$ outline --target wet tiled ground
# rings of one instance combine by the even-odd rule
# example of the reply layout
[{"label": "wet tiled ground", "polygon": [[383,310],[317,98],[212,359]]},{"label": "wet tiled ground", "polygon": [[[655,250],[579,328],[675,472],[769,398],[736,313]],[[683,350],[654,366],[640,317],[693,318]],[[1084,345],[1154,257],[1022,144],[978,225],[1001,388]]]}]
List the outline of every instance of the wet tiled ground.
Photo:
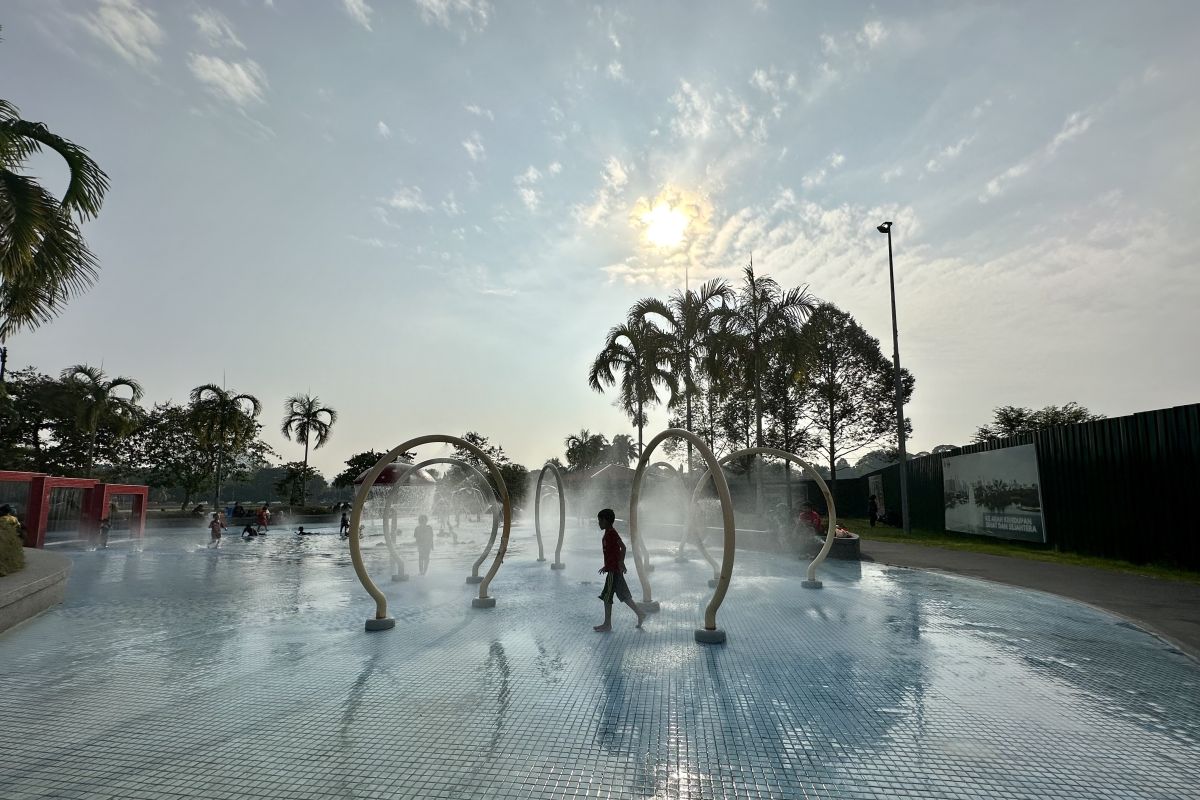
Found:
[{"label": "wet tiled ground", "polygon": [[703,561],[677,564],[657,550],[654,582],[663,610],[638,632],[628,609],[617,607],[614,634],[591,633],[599,617],[598,536],[570,530],[561,573],[538,563],[528,528],[516,530],[509,558],[492,586],[497,608],[475,611],[465,577],[485,531],[481,523],[456,546],[439,538],[430,574],[401,584],[386,583],[386,562],[379,538],[368,539],[368,562],[391,598],[395,630],[367,635],[361,626],[374,607],[356,582],[344,544],[334,536],[296,538],[278,530],[264,540],[205,550],[202,533],[151,535],[142,551],[77,552],[66,605],[0,637],[0,796],[7,798],[485,798],[534,797],[705,798],[1195,798],[1200,796],[1200,667],[1159,640],[1114,617],[1048,596],[957,578],[865,564],[829,563],[820,592],[800,588],[800,561],[740,552],[733,585],[719,619],[730,641],[714,648],[692,641],[707,594]]}]

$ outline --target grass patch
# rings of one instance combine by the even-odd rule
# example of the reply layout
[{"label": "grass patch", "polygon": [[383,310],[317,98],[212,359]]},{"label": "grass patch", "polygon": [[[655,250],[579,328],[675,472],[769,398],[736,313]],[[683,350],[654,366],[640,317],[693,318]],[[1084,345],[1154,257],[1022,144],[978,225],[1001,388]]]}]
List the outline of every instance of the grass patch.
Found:
[{"label": "grass patch", "polygon": [[1162,579],[1200,583],[1200,572],[1159,564],[1135,564],[1121,560],[1060,551],[1052,546],[1010,541],[950,532],[935,531],[913,528],[910,535],[905,535],[901,529],[885,526],[870,527],[868,520],[859,518],[839,518],[838,523],[868,541],[894,542],[974,552],[986,554],[1104,569]]}]

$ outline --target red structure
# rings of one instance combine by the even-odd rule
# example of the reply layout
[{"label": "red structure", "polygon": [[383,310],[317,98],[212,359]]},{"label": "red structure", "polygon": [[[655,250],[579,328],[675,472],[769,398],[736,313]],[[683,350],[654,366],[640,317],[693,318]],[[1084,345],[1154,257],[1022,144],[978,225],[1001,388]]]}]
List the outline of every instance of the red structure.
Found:
[{"label": "red structure", "polygon": [[26,546],[44,548],[50,510],[51,492],[56,488],[83,489],[83,498],[79,523],[81,536],[90,537],[98,531],[100,522],[110,514],[110,505],[116,496],[132,496],[132,514],[130,522],[130,536],[140,538],[144,535],[148,490],[147,486],[102,483],[95,479],[55,477],[41,473],[6,471],[0,470],[0,481],[28,484],[27,501],[20,517],[26,529]]}]

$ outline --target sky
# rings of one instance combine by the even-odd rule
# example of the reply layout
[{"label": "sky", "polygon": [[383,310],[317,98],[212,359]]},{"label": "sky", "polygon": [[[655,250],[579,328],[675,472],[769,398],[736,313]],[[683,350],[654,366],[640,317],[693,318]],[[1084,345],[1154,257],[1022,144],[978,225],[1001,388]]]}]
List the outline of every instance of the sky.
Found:
[{"label": "sky", "polygon": [[[329,476],[355,451],[387,449],[419,434],[480,431],[528,467],[563,452],[563,437],[584,427],[610,435],[633,432],[628,420],[585,382],[590,362],[633,301],[714,277],[736,278],[745,264],[848,310],[891,352],[887,245],[874,226],[892,219],[901,361],[915,376],[910,451],[966,442],[995,406],[1080,403],[1109,416],[1200,401],[1198,245],[1200,6],[1192,2],[1082,3],[512,2],[481,0],[10,0],[0,15],[0,97],[88,149],[112,179],[103,210],[83,229],[103,268],[98,284],[47,327],[9,339],[10,365],[51,372],[82,361],[142,380],[149,401],[185,401],[191,387],[213,381],[262,399],[267,440],[288,460],[302,453],[277,433],[285,397],[309,391],[340,413],[332,439],[310,460]],[[51,188],[65,185],[65,169],[48,157],[29,165]],[[657,410],[648,430],[664,428],[667,414]]]}]

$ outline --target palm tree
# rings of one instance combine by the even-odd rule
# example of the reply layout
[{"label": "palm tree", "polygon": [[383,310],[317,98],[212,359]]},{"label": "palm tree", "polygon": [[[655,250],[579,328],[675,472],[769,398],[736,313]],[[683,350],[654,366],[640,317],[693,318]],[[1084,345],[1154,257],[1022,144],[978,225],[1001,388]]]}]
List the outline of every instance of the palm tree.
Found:
[{"label": "palm tree", "polygon": [[743,281],[736,294],[737,303],[720,311],[728,331],[740,337],[744,348],[742,354],[748,388],[752,391],[755,405],[756,446],[764,447],[762,377],[768,365],[772,342],[767,340],[772,337],[792,337],[816,307],[816,301],[804,287],[784,291],[774,279],[766,276],[755,276],[753,260],[743,271]]},{"label": "palm tree", "polygon": [[[81,392],[77,409],[79,426],[88,437],[88,447],[85,472],[90,476],[94,465],[96,435],[101,422],[108,420],[115,422],[116,434],[121,437],[132,431],[140,418],[141,410],[137,403],[143,397],[143,389],[136,380],[122,376],[109,379],[101,369],[87,365],[81,364],[63,369],[60,380]],[[129,397],[123,397],[117,392],[121,389],[128,389]]]},{"label": "palm tree", "polygon": [[236,448],[256,433],[254,419],[261,411],[261,402],[251,394],[235,394],[214,384],[206,384],[193,389],[190,395],[194,421],[199,431],[201,440],[216,452],[215,465],[214,510],[219,508],[224,451],[227,447]]},{"label": "palm tree", "polygon": [[[667,356],[673,375],[671,405],[678,407],[681,399],[685,407],[685,428],[692,430],[692,399],[700,394],[696,379],[696,362],[704,357],[704,348],[719,317],[719,310],[734,298],[732,291],[724,279],[714,279],[705,283],[697,290],[677,291],[665,302],[656,298],[643,298],[630,309],[630,319],[650,320],[656,317],[666,326]],[[688,465],[691,470],[692,446],[688,443]]]},{"label": "palm tree", "polygon": [[581,429],[580,433],[569,435],[565,440],[567,462],[569,470],[588,472],[601,461],[603,454],[608,446],[607,438],[602,434],[593,434],[587,429]]},{"label": "palm tree", "polygon": [[[17,107],[0,99],[0,343],[17,330],[34,329],[53,318],[67,301],[92,285],[97,275],[97,261],[84,241],[78,224],[97,214],[108,186],[108,177],[88,155],[84,149],[50,132],[44,124],[19,119]],[[70,172],[67,187],[61,200],[24,172],[23,166],[30,156],[40,152],[46,147],[62,158]]]},{"label": "palm tree", "polygon": [[621,372],[618,405],[637,426],[639,455],[643,444],[643,429],[647,420],[646,407],[659,403],[658,386],[670,390],[673,384],[670,368],[669,341],[661,331],[643,318],[631,318],[626,322],[610,329],[604,346],[589,370],[589,384],[594,391],[601,392],[617,383],[615,371]]},{"label": "palm tree", "polygon": [[641,447],[640,442],[635,446],[631,436],[627,434],[618,434],[613,436],[604,456],[608,462],[622,466],[628,466],[630,462],[640,457]]},{"label": "palm tree", "polygon": [[[304,474],[307,474],[310,439],[314,449],[319,449],[329,440],[332,427],[337,419],[337,413],[334,409],[321,406],[319,398],[307,394],[291,396],[285,402],[285,414],[281,428],[282,435],[290,441],[294,435],[296,441],[304,443]],[[306,484],[301,489],[301,505],[304,505],[306,497]]]}]

